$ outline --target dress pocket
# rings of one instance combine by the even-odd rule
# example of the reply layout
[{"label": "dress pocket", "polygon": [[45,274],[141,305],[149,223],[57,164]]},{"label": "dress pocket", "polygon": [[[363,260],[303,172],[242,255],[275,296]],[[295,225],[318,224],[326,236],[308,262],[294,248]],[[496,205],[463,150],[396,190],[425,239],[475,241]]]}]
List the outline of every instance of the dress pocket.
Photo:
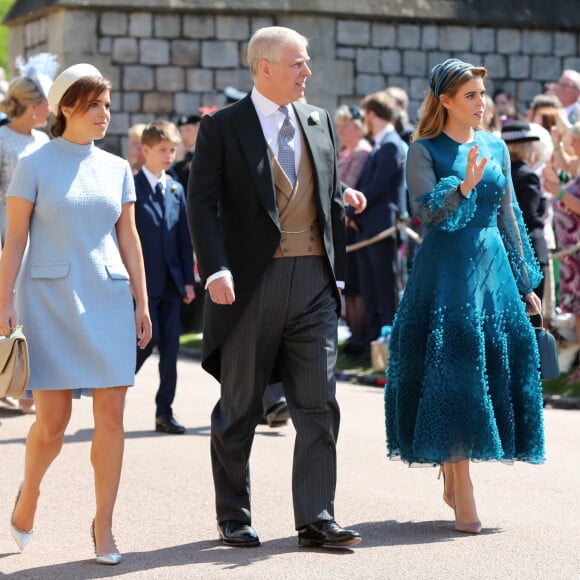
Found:
[{"label": "dress pocket", "polygon": [[36,279],[42,278],[47,279],[65,278],[68,275],[70,267],[70,263],[61,263],[57,264],[31,264],[31,278]]},{"label": "dress pocket", "polygon": [[124,265],[122,263],[116,264],[104,265],[110,278],[116,280],[129,280],[129,275]]}]

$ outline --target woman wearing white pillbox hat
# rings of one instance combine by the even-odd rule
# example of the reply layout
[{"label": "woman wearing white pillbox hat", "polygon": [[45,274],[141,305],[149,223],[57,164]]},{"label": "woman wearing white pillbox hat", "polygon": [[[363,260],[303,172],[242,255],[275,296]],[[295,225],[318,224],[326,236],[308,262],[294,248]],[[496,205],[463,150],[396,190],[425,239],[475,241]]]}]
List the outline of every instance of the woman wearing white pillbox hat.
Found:
[{"label": "woman wearing white pillbox hat", "polygon": [[[24,480],[17,496],[11,519],[11,532],[21,551],[30,541],[42,478],[61,450],[74,399],[86,394],[93,397],[94,430],[91,453],[95,484],[96,512],[91,529],[98,564],[118,564],[121,560],[112,535],[113,512],[121,473],[124,440],[123,413],[126,388],[134,383],[135,341],[143,349],[152,337],[142,254],[134,218],[135,184],[127,161],[97,148],[93,141],[104,138],[110,119],[110,84],[92,64],[78,64],[64,70],[53,82],[47,96],[56,117],[51,131],[55,139],[18,163],[8,191],[8,228],[5,247],[0,262],[0,335],[8,335],[17,323],[24,326],[29,345],[31,374],[26,397],[33,392],[38,413],[27,437]],[[29,238],[28,252],[23,253]]]}]

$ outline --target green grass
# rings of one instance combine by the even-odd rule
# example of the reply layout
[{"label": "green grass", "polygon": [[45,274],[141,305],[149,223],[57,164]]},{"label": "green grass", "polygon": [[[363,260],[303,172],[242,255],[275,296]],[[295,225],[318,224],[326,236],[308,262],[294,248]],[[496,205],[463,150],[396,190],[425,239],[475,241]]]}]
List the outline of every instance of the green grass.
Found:
[{"label": "green grass", "polygon": [[180,340],[180,346],[184,347],[189,348],[201,349],[202,345],[202,338],[201,334],[194,333],[185,334],[181,335]]},{"label": "green grass", "polygon": [[[567,381],[569,372],[561,375],[558,379],[543,382],[543,388],[545,394],[558,395],[565,397],[573,397],[580,398],[580,383],[572,382]],[[343,371],[347,370],[362,374],[383,374],[381,373],[373,373],[372,368],[360,365],[360,363],[342,353],[343,346],[342,342],[339,346],[339,354],[337,364],[337,369]],[[180,339],[180,345],[187,348],[201,349],[202,345],[202,334],[191,333],[189,334],[183,334]]]},{"label": "green grass", "polygon": [[[8,65],[8,28],[3,25],[0,28],[0,66],[4,69],[7,74],[7,79],[10,68]],[[7,13],[16,0],[0,0],[0,22],[2,21]]]},{"label": "green grass", "polygon": [[569,382],[567,377],[569,373],[566,373],[561,375],[558,379],[543,382],[543,390],[545,394],[558,395],[566,397],[573,397],[580,398],[580,383],[576,382]]}]

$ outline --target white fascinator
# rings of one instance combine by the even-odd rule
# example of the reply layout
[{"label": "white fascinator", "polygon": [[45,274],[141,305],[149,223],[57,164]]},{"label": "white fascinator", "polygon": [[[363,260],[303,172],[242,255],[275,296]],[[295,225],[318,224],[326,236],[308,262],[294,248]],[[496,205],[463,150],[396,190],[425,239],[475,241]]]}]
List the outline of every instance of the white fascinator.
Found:
[{"label": "white fascinator", "polygon": [[53,82],[58,66],[57,56],[47,52],[42,52],[31,56],[26,62],[22,56],[18,56],[15,60],[16,67],[19,69],[20,75],[29,79],[36,85],[45,98],[48,98],[48,94]]}]

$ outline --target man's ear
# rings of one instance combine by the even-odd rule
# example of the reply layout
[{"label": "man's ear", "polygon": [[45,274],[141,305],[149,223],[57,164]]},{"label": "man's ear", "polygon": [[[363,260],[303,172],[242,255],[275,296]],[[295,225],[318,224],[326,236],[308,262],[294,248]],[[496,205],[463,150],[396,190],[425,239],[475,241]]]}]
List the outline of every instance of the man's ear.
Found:
[{"label": "man's ear", "polygon": [[258,64],[258,69],[263,76],[270,77],[271,75],[271,65],[269,61],[265,59],[262,59]]}]

